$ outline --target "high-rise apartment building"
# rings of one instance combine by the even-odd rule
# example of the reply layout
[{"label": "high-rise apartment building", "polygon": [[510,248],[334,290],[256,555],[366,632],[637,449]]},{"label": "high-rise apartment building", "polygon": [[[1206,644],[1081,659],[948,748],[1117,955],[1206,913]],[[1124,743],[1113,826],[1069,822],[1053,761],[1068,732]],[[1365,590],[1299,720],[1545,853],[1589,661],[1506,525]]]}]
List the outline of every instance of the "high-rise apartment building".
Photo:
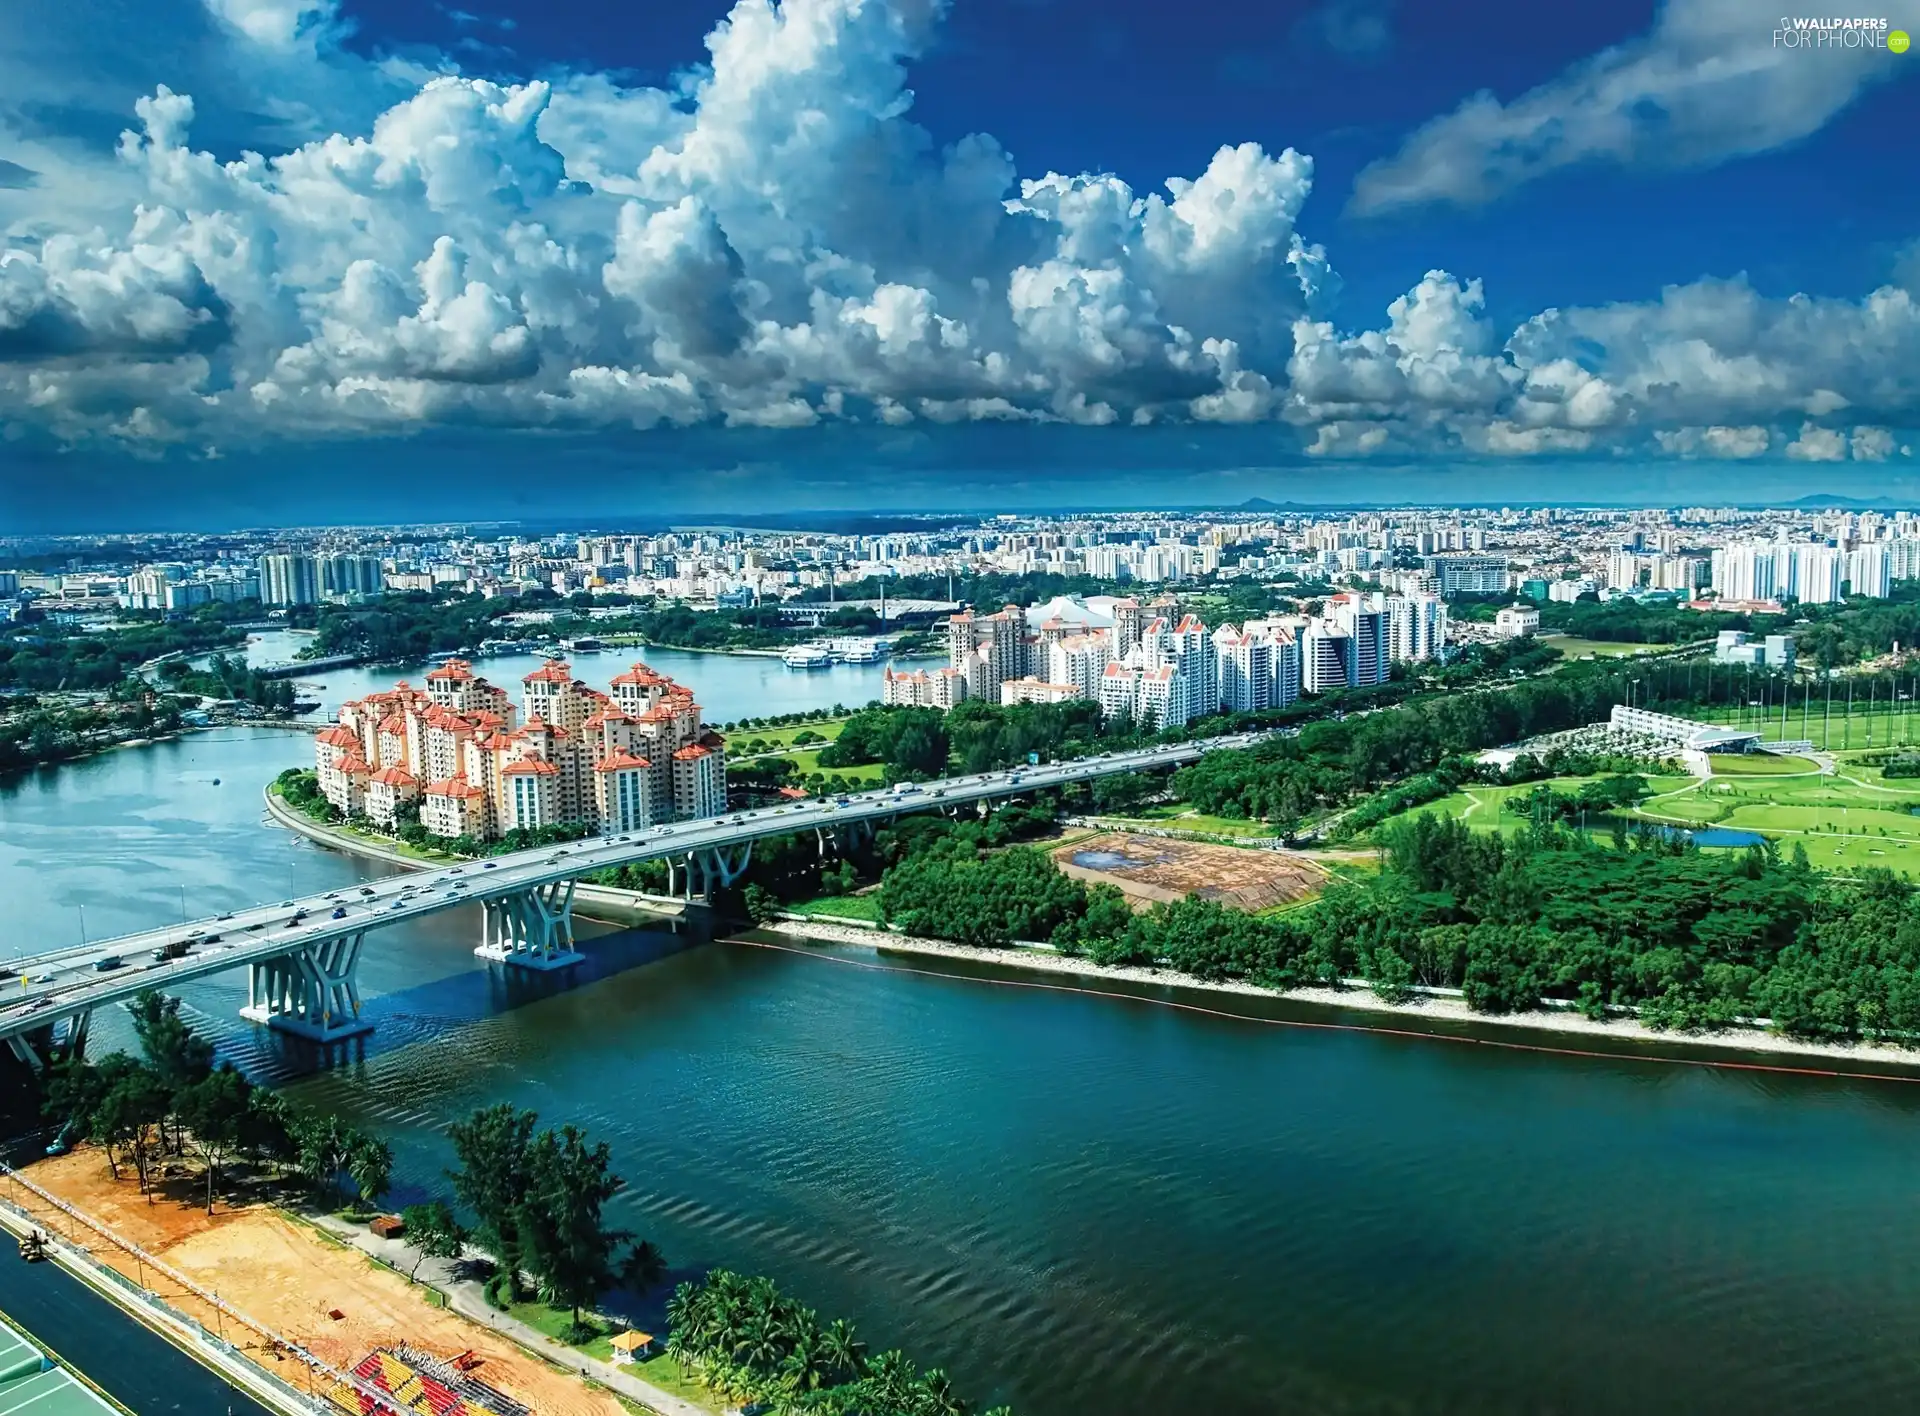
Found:
[{"label": "high-rise apartment building", "polygon": [[999,685],[1025,674],[1025,616],[1019,608],[1010,604],[994,615],[978,615],[968,610],[950,617],[947,627],[948,665],[966,676],[968,696],[999,702]]},{"label": "high-rise apartment building", "polygon": [[1366,687],[1384,682],[1388,678],[1390,660],[1387,630],[1387,613],[1383,597],[1377,594],[1346,593],[1331,596],[1326,603],[1325,616],[1344,635],[1345,681],[1348,687]]},{"label": "high-rise apartment building", "polygon": [[1435,577],[1435,590],[1443,596],[1462,594],[1497,594],[1508,589],[1509,575],[1507,561],[1503,557],[1487,555],[1436,555],[1423,558],[1423,568]]},{"label": "high-rise apartment building", "polygon": [[379,595],[384,588],[385,566],[379,558],[365,555],[335,554],[324,558],[320,563],[321,593],[328,596]]},{"label": "high-rise apartment building", "polygon": [[640,663],[613,679],[610,696],[575,680],[567,663],[551,660],[523,679],[524,705],[517,711],[505,690],[476,677],[467,662],[452,658],[428,673],[425,691],[406,684],[342,705],[337,725],[316,735],[316,765],[323,794],[341,811],[393,826],[401,812],[417,804],[421,823],[437,836],[491,838],[512,830],[585,821],[611,834],[668,820],[721,814],[726,808],[724,740],[703,725],[691,691]]},{"label": "high-rise apartment building", "polygon": [[319,563],[314,556],[291,553],[271,553],[260,557],[258,563],[261,599],[264,604],[278,607],[315,604],[322,598]]},{"label": "high-rise apartment building", "polygon": [[1444,657],[1448,626],[1448,616],[1444,601],[1432,593],[1389,597],[1386,602],[1389,640],[1389,658],[1394,662],[1427,662]]}]

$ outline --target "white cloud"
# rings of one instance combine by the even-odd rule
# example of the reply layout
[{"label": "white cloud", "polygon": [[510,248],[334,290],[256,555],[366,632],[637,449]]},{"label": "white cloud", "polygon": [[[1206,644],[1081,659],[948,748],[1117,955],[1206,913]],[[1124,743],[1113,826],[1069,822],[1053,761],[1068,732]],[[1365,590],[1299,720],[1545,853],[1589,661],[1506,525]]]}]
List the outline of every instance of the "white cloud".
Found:
[{"label": "white cloud", "polygon": [[1655,430],[1655,440],[1662,450],[1683,457],[1706,457],[1728,459],[1746,459],[1760,456],[1767,452],[1772,441],[1768,428],[1757,426],[1717,426]]},{"label": "white cloud", "polygon": [[1810,423],[1804,425],[1798,438],[1786,446],[1785,453],[1789,459],[1812,462],[1837,462],[1845,459],[1847,452],[1847,437],[1838,430],[1823,428]]},{"label": "white cloud", "polygon": [[[212,103],[160,82],[124,99],[136,120],[110,157],[35,147],[32,186],[0,186],[0,425],[58,438],[210,447],[334,433],[405,432],[440,423],[568,429],[1011,421],[1091,425],[1274,424],[1277,445],[1321,457],[1623,453],[1738,458],[1838,444],[1858,461],[1891,457],[1895,433],[1920,421],[1920,291],[1891,285],[1859,301],[1763,298],[1739,279],[1673,287],[1652,301],[1544,311],[1508,333],[1490,323],[1481,282],[1432,269],[1370,328],[1343,330],[1326,313],[1336,283],[1325,254],[1297,229],[1313,180],[1309,157],[1247,144],[1220,146],[1200,173],[1142,193],[1111,173],[1054,174],[1023,180],[993,138],[975,134],[943,149],[909,119],[905,76],[936,12],[908,0],[743,0],[708,40],[712,64],[669,92],[576,73],[516,85],[366,61],[341,48],[342,20],[329,0],[209,0],[198,21],[236,76],[227,86],[163,46],[161,58],[216,86]],[[229,138],[260,109],[267,132],[305,136],[250,149]]]},{"label": "white cloud", "polygon": [[1506,104],[1485,90],[1416,131],[1396,154],[1364,169],[1356,181],[1352,205],[1362,213],[1436,202],[1478,205],[1557,170],[1590,163],[1683,168],[1709,165],[1790,144],[1820,129],[1864,90],[1895,75],[1902,60],[1883,50],[1829,50],[1813,53],[1776,46],[1772,31],[1780,21],[1750,0],[1667,0],[1649,34],[1601,51]]},{"label": "white cloud", "polygon": [[1856,427],[1852,432],[1849,445],[1852,458],[1856,461],[1884,462],[1893,455],[1895,445],[1891,433],[1884,428],[1872,427]]}]

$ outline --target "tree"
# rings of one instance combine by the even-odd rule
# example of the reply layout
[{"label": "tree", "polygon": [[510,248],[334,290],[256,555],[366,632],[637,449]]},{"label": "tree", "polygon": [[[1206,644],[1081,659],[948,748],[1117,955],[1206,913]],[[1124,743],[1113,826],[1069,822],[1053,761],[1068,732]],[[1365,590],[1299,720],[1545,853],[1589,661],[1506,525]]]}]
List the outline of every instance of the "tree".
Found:
[{"label": "tree", "polygon": [[148,1166],[155,1130],[167,1114],[170,1094],[158,1074],[148,1066],[115,1053],[110,1078],[94,1110],[90,1138],[108,1147],[119,1145],[132,1155],[142,1190],[148,1191]]},{"label": "tree", "polygon": [[252,1086],[231,1064],[226,1064],[174,1095],[174,1109],[178,1120],[192,1138],[205,1163],[207,1214],[212,1215],[220,1168],[227,1158],[242,1142],[251,1110]]},{"label": "tree", "polygon": [[590,1145],[581,1130],[570,1125],[541,1133],[526,1151],[527,1188],[517,1208],[516,1227],[525,1248],[525,1264],[537,1276],[548,1301],[571,1308],[574,1329],[580,1327],[580,1309],[592,1303],[617,1280],[612,1256],[629,1236],[605,1225],[602,1208],[623,1183],[612,1173],[609,1147],[604,1143]]},{"label": "tree", "polygon": [[297,1115],[292,1122],[292,1135],[296,1167],[311,1189],[331,1204],[337,1204],[341,1197],[340,1177],[344,1174],[351,1176],[351,1161],[365,1139],[356,1129],[336,1116]]},{"label": "tree", "polygon": [[744,912],[751,923],[761,927],[777,919],[781,911],[780,901],[767,889],[756,883],[750,883],[745,887],[742,900]]},{"label": "tree", "polygon": [[200,1036],[180,1016],[180,999],[148,990],[138,995],[130,1006],[135,1032],[144,1054],[165,1085],[172,1089],[184,1088],[204,1079],[212,1070],[214,1046]]},{"label": "tree", "polygon": [[[143,1052],[169,1097],[168,1112],[172,1112],[172,1099],[206,1078],[212,1071],[214,1051],[212,1044],[196,1034],[180,1015],[180,999],[149,990],[138,995],[130,1006],[135,1032]],[[175,1133],[171,1145],[176,1150],[181,1148],[181,1138]],[[161,1124],[162,1140],[167,1140],[164,1118]]]},{"label": "tree", "polygon": [[[71,1125],[79,1135],[91,1136],[95,1128],[95,1115],[112,1079],[104,1067],[91,1064],[76,1053],[62,1058],[48,1070],[44,1084],[43,1113],[63,1128]],[[106,1151],[111,1175],[117,1181],[118,1173],[112,1149],[107,1146]],[[124,1060],[124,1054],[110,1054]]]},{"label": "tree", "polygon": [[256,1161],[271,1160],[283,1175],[287,1167],[298,1160],[298,1147],[295,1134],[297,1118],[282,1094],[263,1088],[255,1088],[250,1096],[248,1111],[242,1127],[241,1148]]},{"label": "tree", "polygon": [[346,1152],[344,1168],[354,1183],[361,1199],[368,1207],[377,1206],[379,1199],[390,1189],[393,1164],[392,1150],[385,1141],[356,1129],[351,1134]]},{"label": "tree", "polygon": [[538,1114],[503,1103],[476,1111],[464,1121],[452,1124],[449,1133],[460,1168],[448,1172],[457,1200],[476,1216],[478,1237],[509,1275],[516,1273],[524,1257],[524,1243],[519,1224],[519,1210],[530,1184],[529,1151]]},{"label": "tree", "polygon": [[857,1380],[865,1371],[865,1344],[858,1339],[854,1326],[845,1319],[837,1319],[827,1325],[821,1334],[820,1357],[834,1375],[836,1384]]},{"label": "tree", "polygon": [[415,1278],[422,1263],[428,1258],[459,1260],[470,1237],[451,1209],[443,1200],[437,1200],[406,1206],[401,1213],[405,1237],[416,1252],[416,1258],[408,1278]]}]

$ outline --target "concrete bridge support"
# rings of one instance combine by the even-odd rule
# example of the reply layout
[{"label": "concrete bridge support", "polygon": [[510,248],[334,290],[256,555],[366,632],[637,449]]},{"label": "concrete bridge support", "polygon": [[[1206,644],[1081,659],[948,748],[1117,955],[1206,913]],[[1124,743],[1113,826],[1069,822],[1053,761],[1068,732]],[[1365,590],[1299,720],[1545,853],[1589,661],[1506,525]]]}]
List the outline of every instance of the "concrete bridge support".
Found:
[{"label": "concrete bridge support", "polygon": [[570,879],[484,902],[483,941],[475,950],[477,957],[528,969],[549,970],[571,966],[584,958],[574,948],[572,910],[575,882]]},{"label": "concrete bridge support", "polygon": [[10,1035],[7,1040],[9,1049],[15,1057],[38,1074],[68,1058],[83,1056],[91,1018],[91,1010],[87,1010],[28,1033]]},{"label": "concrete bridge support", "polygon": [[843,855],[849,843],[856,843],[871,840],[874,832],[873,822],[866,818],[857,818],[840,825],[814,828],[820,857],[824,860],[830,854]]},{"label": "concrete bridge support", "polygon": [[730,887],[743,876],[751,864],[752,842],[748,841],[736,848],[723,847],[689,852],[677,862],[668,859],[669,893],[684,893],[684,898],[691,904],[696,898],[710,901],[715,888]]},{"label": "concrete bridge support", "polygon": [[371,1031],[373,1025],[360,1017],[362,1002],[357,989],[357,964],[365,934],[355,933],[304,945],[287,954],[250,964],[248,1004],[241,1009],[242,1016],[275,1029],[316,1042],[331,1043]]}]

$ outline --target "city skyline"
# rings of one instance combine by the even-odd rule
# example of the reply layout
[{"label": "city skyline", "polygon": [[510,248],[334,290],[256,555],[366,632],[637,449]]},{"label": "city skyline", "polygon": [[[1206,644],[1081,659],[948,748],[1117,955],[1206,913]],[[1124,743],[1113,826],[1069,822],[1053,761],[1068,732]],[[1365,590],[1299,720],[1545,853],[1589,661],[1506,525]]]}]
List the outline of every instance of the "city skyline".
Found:
[{"label": "city skyline", "polygon": [[1375,0],[1165,14],[1151,6],[826,0],[700,5],[608,23],[574,5],[473,14],[391,0],[163,0],[132,46],[85,0],[0,18],[14,105],[0,118],[0,520],[10,531],[95,528],[108,513],[155,526],[668,510],[949,507],[979,497],[1011,507],[1313,500],[1451,500],[1468,487],[1521,501],[1534,483],[1643,502],[1910,491],[1920,410],[1920,196],[1889,178],[1920,115],[1915,64],[1871,26],[1849,47],[1784,44],[1755,0],[1694,0],[1577,18],[1486,0],[1443,17]]}]

